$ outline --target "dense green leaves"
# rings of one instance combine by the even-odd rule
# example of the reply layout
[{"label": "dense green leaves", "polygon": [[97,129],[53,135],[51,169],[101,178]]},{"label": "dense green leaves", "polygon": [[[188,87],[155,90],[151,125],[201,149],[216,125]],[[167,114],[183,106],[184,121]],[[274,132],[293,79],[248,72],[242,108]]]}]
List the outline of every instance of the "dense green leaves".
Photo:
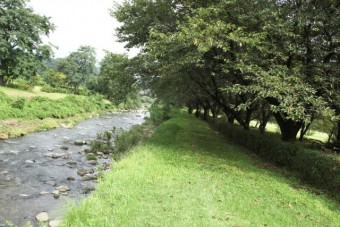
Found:
[{"label": "dense green leaves", "polygon": [[[153,80],[154,90],[160,98],[179,103],[184,100],[202,100],[202,97],[217,104],[230,120],[236,119],[246,130],[254,112],[258,112],[264,102],[270,104],[270,108],[280,127],[283,140],[295,140],[296,134],[302,126],[309,123],[318,116],[329,117],[339,115],[339,30],[339,6],[333,1],[282,1],[266,0],[252,1],[248,0],[240,1],[225,0],[221,1],[180,1],[175,4],[164,5],[164,1],[147,1],[138,0],[126,2],[117,8],[114,14],[123,25],[117,30],[122,41],[127,41],[129,47],[142,46],[149,64],[154,69],[149,76]],[[144,33],[134,32],[132,28],[140,30]],[[167,14],[163,13],[164,7],[168,9]],[[155,20],[160,17],[164,20]]]},{"label": "dense green leaves", "polygon": [[98,91],[103,94],[115,104],[119,104],[126,101],[129,97],[133,97],[136,93],[135,80],[134,74],[129,66],[129,60],[126,55],[116,54],[111,53],[107,51],[106,55],[100,64],[100,73],[98,76]]},{"label": "dense green leaves", "polygon": [[61,59],[58,63],[58,70],[66,75],[67,75],[67,81],[68,85],[72,86],[76,93],[79,86],[85,83],[86,79],[92,75],[94,75],[95,71],[96,57],[94,48],[89,46],[80,46],[77,51],[71,53],[67,58]]},{"label": "dense green leaves", "polygon": [[42,44],[41,35],[48,35],[53,29],[53,25],[49,22],[49,18],[35,14],[31,8],[27,7],[24,0],[1,0],[0,3],[0,84],[3,85],[7,83],[10,79],[15,78],[21,75],[28,77],[34,75],[37,70],[37,66],[42,60],[50,57],[51,53],[51,48]]}]

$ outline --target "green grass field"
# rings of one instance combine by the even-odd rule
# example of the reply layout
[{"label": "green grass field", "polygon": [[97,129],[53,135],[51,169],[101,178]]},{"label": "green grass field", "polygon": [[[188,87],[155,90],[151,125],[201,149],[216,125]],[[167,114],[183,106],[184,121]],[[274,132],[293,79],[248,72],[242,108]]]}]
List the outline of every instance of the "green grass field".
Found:
[{"label": "green grass field", "polygon": [[35,86],[32,92],[28,91],[25,91],[17,89],[1,86],[0,87],[0,91],[11,97],[21,97],[30,98],[40,96],[45,97],[56,100],[59,99],[63,98],[67,96],[67,94],[57,93],[49,93],[43,92],[41,91],[41,87],[37,86]]},{"label": "green grass field", "polygon": [[[328,138],[328,134],[327,133],[315,131],[309,130],[307,134],[306,133],[305,138],[310,139],[318,140],[323,142],[327,142]],[[266,131],[268,132],[275,133],[280,133],[280,130],[277,124],[275,123],[268,122],[266,127]],[[254,127],[256,125],[256,121],[251,121],[250,124],[250,126]],[[299,137],[299,134],[298,135]]]},{"label": "green grass field", "polygon": [[282,171],[269,169],[268,165],[248,155],[245,151],[226,142],[224,138],[210,129],[206,123],[186,115],[172,118],[160,126],[148,141],[132,150],[129,156],[114,165],[111,171],[105,174],[94,193],[78,205],[73,205],[64,220],[62,226],[102,226],[250,226],[340,226],[340,205],[322,195],[316,194]]}]

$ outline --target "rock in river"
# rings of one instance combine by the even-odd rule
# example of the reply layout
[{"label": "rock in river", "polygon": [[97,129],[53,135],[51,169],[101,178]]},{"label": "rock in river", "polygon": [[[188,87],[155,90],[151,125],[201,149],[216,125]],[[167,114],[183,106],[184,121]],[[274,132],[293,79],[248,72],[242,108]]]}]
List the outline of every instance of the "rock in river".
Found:
[{"label": "rock in river", "polygon": [[93,153],[88,153],[86,156],[86,160],[97,160],[96,155]]},{"label": "rock in river", "polygon": [[78,146],[81,146],[86,144],[86,141],[79,140],[75,140],[77,141],[74,141],[74,144]]},{"label": "rock in river", "polygon": [[49,220],[48,214],[46,212],[43,212],[39,213],[36,217],[36,219],[40,222],[45,222]]},{"label": "rock in river", "polygon": [[90,174],[94,172],[95,171],[91,169],[81,168],[82,169],[78,169],[77,174],[81,176],[84,176],[86,174]]},{"label": "rock in river", "polygon": [[75,178],[71,176],[69,176],[68,175],[67,180],[71,181],[75,180]]},{"label": "rock in river", "polygon": [[52,193],[52,194],[55,199],[59,198],[60,194],[59,190],[54,190]]},{"label": "rock in river", "polygon": [[49,227],[59,227],[61,223],[61,220],[54,220],[49,222]]},{"label": "rock in river", "polygon": [[56,189],[61,192],[65,192],[70,190],[68,186],[62,185],[56,188]]},{"label": "rock in river", "polygon": [[52,186],[56,186],[56,182],[54,181],[48,181],[45,183]]}]

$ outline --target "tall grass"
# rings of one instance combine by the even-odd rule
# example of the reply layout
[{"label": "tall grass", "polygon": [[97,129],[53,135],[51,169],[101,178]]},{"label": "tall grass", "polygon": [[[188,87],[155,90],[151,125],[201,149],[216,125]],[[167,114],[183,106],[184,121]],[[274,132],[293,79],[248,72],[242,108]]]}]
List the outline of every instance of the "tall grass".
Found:
[{"label": "tall grass", "polygon": [[339,226],[340,222],[339,204],[324,197],[311,192],[292,177],[286,178],[281,172],[268,170],[262,162],[254,159],[238,148],[227,144],[224,138],[211,130],[207,124],[189,116],[178,116],[172,118],[159,126],[153,135],[148,141],[132,150],[131,155],[114,165],[112,171],[107,173],[97,186],[96,191],[79,205],[74,205],[66,216],[62,226],[208,226]]}]

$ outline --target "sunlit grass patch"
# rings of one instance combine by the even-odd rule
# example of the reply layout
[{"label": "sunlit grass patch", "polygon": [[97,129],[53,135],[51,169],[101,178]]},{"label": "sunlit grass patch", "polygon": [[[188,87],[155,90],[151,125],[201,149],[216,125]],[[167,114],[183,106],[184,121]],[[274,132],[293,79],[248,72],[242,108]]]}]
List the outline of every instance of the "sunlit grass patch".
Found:
[{"label": "sunlit grass patch", "polygon": [[112,170],[106,174],[99,184],[96,191],[78,206],[74,206],[65,218],[63,226],[216,226],[337,226],[340,222],[339,205],[321,195],[316,195],[303,186],[297,187],[300,183],[292,177],[288,178],[277,172],[262,168],[252,158],[238,148],[226,143],[223,137],[213,132],[207,124],[189,116],[179,116],[168,121],[160,126],[146,143],[134,149],[131,155],[114,165]]}]

